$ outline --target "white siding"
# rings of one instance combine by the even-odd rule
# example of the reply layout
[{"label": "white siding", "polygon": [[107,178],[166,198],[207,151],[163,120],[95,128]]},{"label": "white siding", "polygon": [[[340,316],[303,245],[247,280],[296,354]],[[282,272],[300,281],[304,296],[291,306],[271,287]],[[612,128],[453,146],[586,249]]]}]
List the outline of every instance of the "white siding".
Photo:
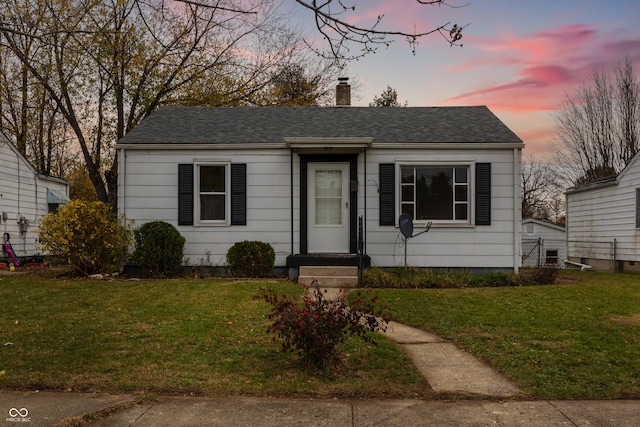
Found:
[{"label": "white siding", "polygon": [[[154,220],[162,220],[174,225],[186,239],[185,256],[189,264],[194,265],[207,261],[216,266],[225,264],[226,251],[235,243],[244,240],[257,240],[270,243],[276,252],[278,265],[284,265],[286,257],[291,251],[290,177],[290,157],[287,150],[255,151],[193,151],[189,152],[159,151],[150,154],[146,152],[127,150],[124,159],[120,150],[121,171],[127,178],[119,181],[119,208],[129,223],[135,227]],[[204,161],[240,163],[247,163],[247,226],[198,225],[190,226],[177,225],[178,164]]]},{"label": "white siding", "polygon": [[[35,255],[41,253],[37,243],[37,228],[43,215],[48,214],[47,188],[58,191],[66,195],[68,194],[67,184],[60,180],[40,176],[35,171],[10,143],[0,134],[0,216],[6,212],[7,221],[2,221],[0,227],[1,234],[9,233],[11,245],[18,256]],[[21,234],[18,221],[21,217],[25,218],[29,225],[26,234]],[[0,250],[0,257],[4,255]]]},{"label": "white siding", "polygon": [[569,246],[569,257],[575,257],[613,259],[613,240],[617,240],[616,255],[617,260],[632,261],[640,261],[640,229],[636,228],[636,189],[640,188],[640,164],[636,161],[632,161],[627,169],[619,177],[617,183],[588,190],[571,193],[567,195],[567,238]]},{"label": "white siding", "polygon": [[[406,264],[415,266],[465,268],[516,268],[514,254],[517,250],[519,258],[519,241],[516,250],[514,243],[514,233],[519,230],[514,221],[514,167],[512,150],[490,150],[433,152],[373,150],[367,152],[367,196],[367,253],[371,256],[373,265],[388,266],[404,266],[404,252],[403,239],[397,227],[378,226],[378,163],[407,160],[429,164],[445,163],[458,164],[486,162],[491,163],[491,226],[454,226],[434,225],[429,232],[408,240]],[[420,233],[421,229],[416,227],[414,234]],[[473,187],[473,175],[470,181]],[[396,217],[399,209],[396,205]]]},{"label": "white siding", "polygon": [[[529,220],[522,220],[522,226],[521,235],[523,243],[523,256],[528,255],[523,262],[523,266],[532,267],[537,266],[540,262],[545,263],[546,251],[551,250],[558,251],[558,263],[562,267],[562,261],[567,259],[567,252],[566,231],[552,224],[547,224],[541,221]],[[540,261],[538,258],[538,248],[534,248],[538,239],[540,239],[542,244],[540,251]],[[528,253],[531,249],[535,249],[530,254]]]},{"label": "white siding", "polygon": [[[127,150],[119,149],[119,209],[129,223],[136,227],[150,221],[163,220],[174,225],[186,239],[185,256],[191,266],[207,260],[213,265],[224,265],[227,250],[236,242],[244,240],[258,240],[270,243],[276,251],[276,265],[284,267],[287,255],[300,252],[300,202],[299,155],[293,154],[293,214],[291,210],[291,156],[288,149],[252,150]],[[519,266],[520,249],[519,200],[514,200],[519,193],[519,151],[514,165],[514,150],[453,150],[449,152],[377,149],[371,148],[366,151],[366,177],[363,152],[358,155],[358,215],[366,218],[367,253],[375,266],[396,266],[404,264],[404,250],[398,227],[391,226],[379,227],[378,164],[409,159],[426,163],[439,162],[458,162],[468,164],[487,162],[492,163],[492,223],[488,226],[435,226],[427,233],[409,240],[407,264],[428,267],[491,268],[515,269]],[[241,163],[247,164],[247,226],[177,226],[178,164],[198,161]],[[293,236],[291,221],[293,215]]]}]

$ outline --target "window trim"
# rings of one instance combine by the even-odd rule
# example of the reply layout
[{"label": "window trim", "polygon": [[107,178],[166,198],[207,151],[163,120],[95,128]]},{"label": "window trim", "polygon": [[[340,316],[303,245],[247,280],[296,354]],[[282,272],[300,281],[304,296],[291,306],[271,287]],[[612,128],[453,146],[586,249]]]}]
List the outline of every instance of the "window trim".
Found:
[{"label": "window trim", "polygon": [[[441,219],[435,220],[414,220],[413,222],[415,227],[426,227],[427,223],[431,222],[433,226],[475,226],[475,162],[469,161],[437,161],[433,162],[425,161],[405,161],[397,160],[395,172],[397,179],[395,185],[396,194],[395,197],[395,205],[399,212],[402,212],[402,167],[445,168],[450,168],[463,167],[467,168],[467,220],[445,220]],[[455,211],[455,184],[454,186],[453,197],[454,209]]]},{"label": "window trim", "polygon": [[[227,226],[231,224],[231,163],[227,161],[198,161],[194,163],[193,195],[194,193],[194,226]],[[224,194],[225,198],[225,220],[204,220],[200,218],[201,213],[200,198],[201,194],[200,189],[200,168],[203,166],[224,166],[225,184],[225,190]]]}]

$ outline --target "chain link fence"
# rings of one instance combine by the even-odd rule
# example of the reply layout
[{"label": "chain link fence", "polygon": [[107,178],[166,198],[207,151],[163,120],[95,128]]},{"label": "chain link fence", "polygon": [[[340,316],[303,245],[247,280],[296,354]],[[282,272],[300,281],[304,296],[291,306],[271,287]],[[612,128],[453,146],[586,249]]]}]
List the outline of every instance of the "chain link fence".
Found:
[{"label": "chain link fence", "polygon": [[566,257],[566,252],[567,242],[564,240],[548,239],[537,238],[539,239],[522,239],[522,267],[562,266]]},{"label": "chain link fence", "polygon": [[614,239],[610,241],[601,241],[571,240],[567,241],[568,255],[569,264],[578,267],[585,268],[584,265],[588,268],[600,271],[616,271],[617,266],[616,259],[616,251],[617,241]]},{"label": "chain link fence", "polygon": [[610,241],[564,240],[540,239],[522,239],[522,267],[540,267],[552,265],[556,265],[560,267],[590,269],[601,271],[622,271],[621,263],[617,258],[617,243],[616,238]]}]

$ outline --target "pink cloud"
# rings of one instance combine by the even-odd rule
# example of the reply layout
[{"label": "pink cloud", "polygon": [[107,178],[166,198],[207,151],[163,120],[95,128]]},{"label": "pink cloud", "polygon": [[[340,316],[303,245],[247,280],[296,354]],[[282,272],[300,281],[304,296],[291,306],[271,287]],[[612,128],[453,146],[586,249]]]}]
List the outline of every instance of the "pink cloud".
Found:
[{"label": "pink cloud", "polygon": [[551,88],[555,93],[559,87],[561,94],[563,87],[574,83],[574,74],[565,67],[546,65],[526,68],[520,71],[520,78],[512,82],[471,91],[445,100],[445,104],[460,104],[464,103],[485,104],[495,109],[523,112],[530,111],[545,111],[553,109],[557,104],[557,98],[553,103],[549,102],[548,92]]},{"label": "pink cloud", "polygon": [[484,104],[493,109],[518,112],[537,111],[547,111],[555,109],[564,93],[572,90],[589,76],[593,69],[619,61],[627,54],[638,54],[640,59],[640,38],[619,40],[599,34],[594,28],[586,25],[570,25],[540,31],[526,38],[505,37],[504,39],[475,39],[478,43],[476,47],[486,53],[450,71],[460,73],[478,73],[482,68],[509,67],[514,76],[512,80],[504,83],[488,85],[444,100],[443,104]]},{"label": "pink cloud", "polygon": [[[469,75],[469,81],[478,81],[476,88],[441,101],[446,105],[486,105],[495,112],[508,118],[507,122],[525,142],[529,154],[541,155],[550,151],[556,134],[555,124],[551,112],[556,110],[565,93],[571,93],[581,84],[589,79],[593,70],[605,67],[610,70],[627,55],[635,59],[637,70],[640,70],[640,35],[630,38],[628,33],[604,33],[589,25],[578,24],[545,29],[524,37],[505,36],[500,38],[467,37],[466,42],[483,53],[447,71],[452,74]],[[508,76],[500,82],[496,83],[499,76]]]}]

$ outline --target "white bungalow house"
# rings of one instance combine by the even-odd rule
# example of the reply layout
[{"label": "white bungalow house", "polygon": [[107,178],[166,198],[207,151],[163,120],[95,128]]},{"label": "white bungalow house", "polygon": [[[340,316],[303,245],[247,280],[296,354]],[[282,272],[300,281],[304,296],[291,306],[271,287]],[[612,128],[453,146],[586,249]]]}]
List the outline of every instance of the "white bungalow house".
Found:
[{"label": "white bungalow house", "polygon": [[[24,261],[41,253],[37,244],[37,227],[42,216],[66,202],[68,198],[68,182],[39,174],[18,150],[16,146],[4,135],[0,132],[0,229],[2,236],[0,243],[9,242],[19,261]],[[12,261],[6,252],[0,249],[0,262],[7,265]]]},{"label": "white bungalow house", "polygon": [[522,241],[522,267],[539,267],[545,265],[556,265],[562,267],[566,258],[566,248],[567,244],[565,227],[563,226],[531,218],[522,219],[522,227],[521,231]]},{"label": "white bungalow house", "polygon": [[[118,210],[134,227],[153,220],[169,221],[186,238],[185,257],[192,266],[204,262],[223,267],[227,250],[237,241],[258,240],[272,244],[276,253],[276,266],[294,269],[302,265],[356,265],[360,258],[367,264],[384,267],[404,265],[404,249],[397,217],[406,212],[414,219],[415,235],[431,223],[429,232],[408,240],[407,264],[421,267],[516,271],[520,265],[520,167],[523,142],[486,107],[454,107],[380,108],[347,106],[339,98],[336,107],[197,108],[193,107],[160,107],[118,142]],[[340,83],[336,91],[349,90],[347,83]]]},{"label": "white bungalow house", "polygon": [[640,272],[640,154],[636,154],[622,172],[614,176],[594,182],[568,189],[566,195],[568,258],[572,262],[587,265],[596,270],[635,272]]}]

